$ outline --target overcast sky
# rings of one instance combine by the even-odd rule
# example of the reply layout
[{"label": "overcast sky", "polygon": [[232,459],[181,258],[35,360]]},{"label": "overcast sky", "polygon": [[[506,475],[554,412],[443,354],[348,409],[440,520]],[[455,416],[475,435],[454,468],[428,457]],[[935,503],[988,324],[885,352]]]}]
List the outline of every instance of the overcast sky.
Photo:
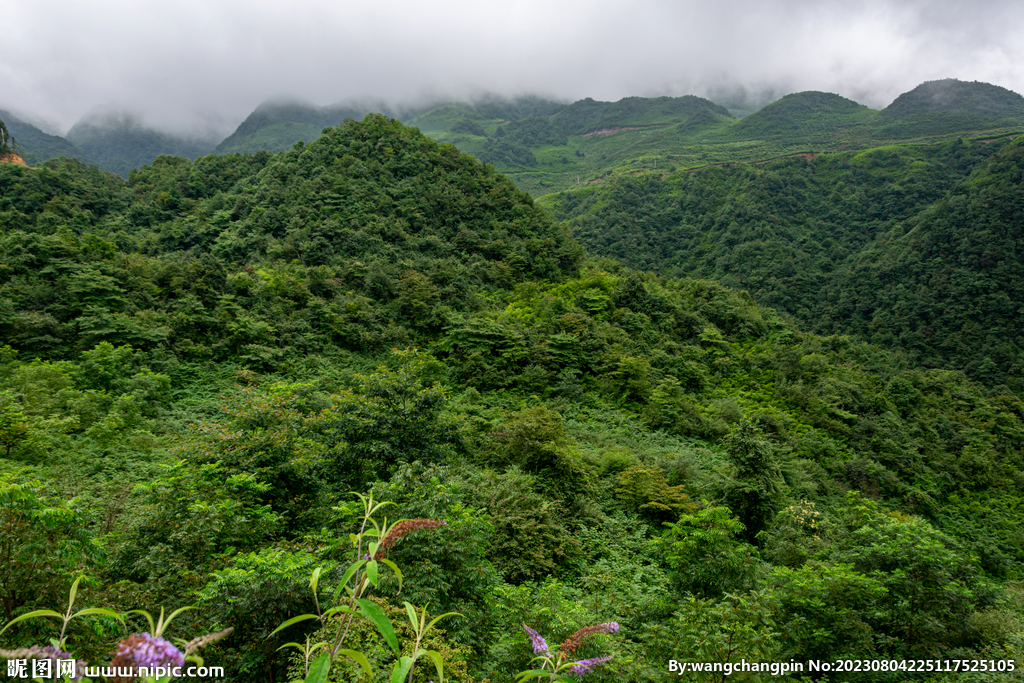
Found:
[{"label": "overcast sky", "polygon": [[442,0],[392,0],[383,3],[317,0],[0,0],[5,31],[0,44],[0,107],[47,120],[60,133],[97,106],[133,109],[154,125],[175,130],[207,125],[226,135],[258,104],[271,96],[290,95],[323,105],[355,97],[410,101],[430,95],[464,96],[481,90],[510,95],[534,93],[566,99],[699,94],[741,84],[755,93],[774,88],[777,96],[801,90],[833,91],[879,109],[922,81],[946,78],[987,81],[1024,93],[1024,30],[1019,1],[962,0],[743,0],[728,2],[684,0]]}]

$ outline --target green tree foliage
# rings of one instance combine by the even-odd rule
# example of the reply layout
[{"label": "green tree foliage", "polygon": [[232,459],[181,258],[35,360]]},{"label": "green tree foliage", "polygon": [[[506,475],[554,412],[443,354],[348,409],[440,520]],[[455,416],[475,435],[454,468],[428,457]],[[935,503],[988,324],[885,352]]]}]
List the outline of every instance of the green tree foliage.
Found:
[{"label": "green tree foliage", "polygon": [[516,584],[564,571],[581,559],[579,543],[570,533],[565,524],[565,506],[558,501],[548,499],[537,492],[540,487],[536,478],[514,468],[501,474],[483,473],[474,484],[474,503],[489,512],[494,527],[489,558],[506,582]]},{"label": "green tree foliage", "polygon": [[401,539],[388,556],[403,569],[403,585],[400,590],[390,579],[382,580],[379,593],[397,601],[401,598],[417,604],[430,605],[433,612],[459,611],[465,617],[445,624],[449,640],[471,646],[476,654],[488,648],[487,634],[492,627],[488,603],[491,591],[500,581],[489,557],[494,528],[484,509],[470,506],[466,501],[469,495],[464,484],[453,478],[448,467],[428,467],[420,463],[401,465],[388,482],[376,484],[374,496],[397,504],[389,509],[388,517],[442,520],[446,523],[443,533],[411,535]]},{"label": "green tree foliage", "polygon": [[[770,598],[763,593],[752,592],[744,594],[727,594],[720,602],[691,596],[685,598],[669,622],[650,626],[643,637],[648,644],[652,663],[657,662],[659,666],[648,674],[648,680],[666,681],[671,680],[701,681],[762,680],[763,673],[737,670],[726,673],[723,667],[744,660],[748,662],[779,662],[781,654],[772,616]],[[720,670],[708,673],[688,671],[681,676],[676,672],[665,671],[668,660],[689,662],[718,666]]]},{"label": "green tree foliage", "polygon": [[142,500],[123,531],[107,569],[107,578],[147,584],[157,594],[151,597],[164,601],[182,591],[196,590],[204,584],[207,573],[241,551],[250,550],[275,536],[280,527],[281,518],[259,500],[270,487],[248,474],[232,474],[217,465],[204,465],[194,469],[183,460],[168,468],[162,477],[146,485],[141,492]]},{"label": "green tree foliage", "polygon": [[874,119],[875,113],[867,107],[835,94],[810,91],[787,95],[744,118],[728,129],[726,134],[731,138],[768,140],[779,139],[789,142],[799,141],[805,144],[822,141],[823,133],[835,134],[844,129],[855,128]]},{"label": "green tree foliage", "polygon": [[41,481],[0,481],[0,595],[6,620],[10,620],[26,608],[36,608],[57,603],[71,575],[80,568],[100,562],[104,555],[102,548],[88,530],[86,517],[77,507],[76,501],[59,501]]},{"label": "green tree foliage", "polygon": [[[620,622],[622,634],[581,657],[616,656],[594,680],[665,680],[668,659],[859,657],[1012,658],[1024,615],[1012,584],[1023,562],[1024,406],[1011,383],[983,385],[848,336],[819,336],[786,321],[789,315],[835,331],[829,278],[901,224],[904,240],[948,211],[931,204],[945,196],[975,196],[978,212],[1013,203],[1014,146],[998,142],[883,149],[606,183],[563,199],[590,216],[602,215],[639,259],[645,239],[684,262],[657,261],[661,273],[639,272],[605,257],[586,261],[571,234],[491,168],[383,117],[371,115],[280,153],[158,159],[122,181],[66,160],[35,168],[0,165],[0,371],[0,392],[14,443],[0,463],[4,482],[44,479],[52,491],[38,509],[60,508],[72,495],[95,514],[58,529],[30,522],[19,534],[62,539],[72,549],[36,581],[15,611],[51,606],[51,585],[89,564],[73,543],[79,530],[113,558],[102,571],[107,588],[88,596],[119,609],[198,603],[190,628],[235,626],[236,636],[208,652],[237,681],[279,681],[288,663],[268,634],[283,618],[316,609],[305,587],[311,566],[322,566],[325,586],[362,532],[345,501],[354,487],[396,502],[385,515],[444,521],[443,533],[408,536],[387,547],[406,579],[381,578],[378,595],[462,613],[443,636],[474,679],[512,677],[531,655],[522,622],[561,640],[587,624]],[[977,373],[999,383],[1004,355],[975,358]],[[517,120],[556,113],[525,103],[500,110]],[[653,209],[688,225],[686,237],[651,219]],[[678,123],[722,115],[694,102]],[[911,315],[906,286],[886,314]],[[447,123],[475,112],[454,106],[435,114]],[[768,293],[786,303],[781,314],[754,302]],[[104,651],[106,631],[89,636],[90,653]],[[709,277],[750,287],[747,295]]]},{"label": "green tree foliage", "polygon": [[887,597],[875,610],[876,628],[893,638],[889,650],[916,657],[939,651],[945,642],[966,640],[969,615],[984,597],[984,589],[979,583],[977,558],[966,552],[956,540],[936,529],[925,520],[881,511],[876,505],[849,493],[831,526],[823,530],[834,544],[827,552],[832,561],[850,564],[854,570],[872,577],[886,589]]},{"label": "green tree foliage", "polygon": [[563,193],[552,204],[556,216],[571,221],[579,238],[595,253],[614,256],[635,267],[656,268],[693,277],[708,277],[748,291],[760,303],[778,308],[817,332],[853,334],[884,346],[901,349],[925,366],[961,368],[980,381],[1018,386],[1022,343],[1013,324],[1019,313],[1012,302],[1020,299],[1016,240],[1019,224],[1021,143],[1003,139],[970,142],[954,141],[928,148],[905,146],[780,160],[756,167],[708,168],[661,176],[624,177],[597,187]]},{"label": "green tree foliage", "polygon": [[669,530],[654,541],[664,554],[666,563],[673,571],[672,577],[680,590],[704,597],[716,598],[722,596],[726,591],[750,587],[759,562],[756,554],[750,546],[740,540],[745,529],[743,524],[733,516],[728,507],[704,507],[695,513],[682,515],[677,523],[665,523]]},{"label": "green tree foliage", "polygon": [[864,658],[877,653],[875,638],[873,611],[876,605],[887,603],[891,598],[886,587],[876,574],[859,572],[851,565],[813,561],[796,568],[774,567],[767,580],[773,600],[774,619],[778,629],[782,657],[799,656],[831,661],[840,658]]},{"label": "green tree foliage", "polygon": [[43,172],[2,169],[0,224],[13,228],[0,241],[0,252],[8,266],[0,277],[0,320],[6,340],[23,352],[53,356],[75,344],[85,350],[102,341],[146,350],[161,349],[196,359],[238,357],[260,372],[307,348],[381,350],[414,341],[414,334],[401,323],[408,314],[418,318],[413,328],[433,330],[445,323],[453,308],[471,308],[481,292],[531,277],[555,277],[577,270],[583,250],[565,232],[507,180],[467,156],[379,116],[347,123],[310,145],[296,148],[274,160],[266,153],[203,158],[193,162],[166,156],[132,175],[127,185],[70,162],[55,162]]},{"label": "green tree foliage", "polygon": [[615,495],[626,504],[652,520],[661,522],[677,520],[681,514],[694,511],[697,506],[689,498],[682,485],[670,486],[663,472],[659,469],[636,465],[621,472],[619,476],[619,484]]},{"label": "green tree foliage", "polygon": [[986,83],[958,81],[954,78],[926,82],[907,92],[902,94],[880,113],[881,125],[876,133],[879,137],[904,138],[950,131],[982,128],[1024,116],[1024,97],[1007,89]]},{"label": "green tree foliage", "polygon": [[[988,384],[1021,387],[1021,357],[1024,341],[1015,322],[1020,313],[1015,304],[1023,295],[1019,235],[1024,234],[1019,209],[1024,203],[1024,146],[1019,139],[991,159],[972,179],[957,186],[938,202],[900,228],[893,229],[884,245],[872,245],[835,283],[836,290],[846,293],[838,298],[835,315],[849,321],[850,328],[878,343],[904,348],[928,366],[951,365]],[[876,286],[880,279],[886,286]]]},{"label": "green tree foliage", "polygon": [[[199,594],[199,604],[212,628],[217,629],[233,626],[236,630],[233,638],[218,648],[220,657],[237,676],[255,679],[274,680],[286,669],[288,662],[287,651],[280,651],[280,639],[268,637],[279,624],[294,615],[314,608],[309,589],[309,575],[315,566],[324,566],[329,575],[334,568],[333,564],[322,565],[316,556],[303,552],[291,552],[275,548],[265,548],[236,557],[228,567],[215,571]],[[329,599],[325,590],[322,598]]]},{"label": "green tree foliage", "polygon": [[479,123],[468,118],[462,118],[453,125],[450,130],[453,133],[459,133],[485,137],[486,133],[482,126]]},{"label": "green tree foliage", "polygon": [[499,136],[488,139],[481,154],[481,158],[487,162],[509,167],[529,167],[537,165],[537,159],[533,152],[526,147],[514,140]]},{"label": "green tree foliage", "polygon": [[19,445],[25,440],[28,430],[21,407],[12,392],[3,390],[0,394],[0,447],[5,450],[4,457],[10,457],[12,449]]},{"label": "green tree foliage", "polygon": [[287,513],[292,523],[298,523],[297,516],[321,496],[332,497],[375,480],[389,477],[401,463],[420,461],[428,464],[441,462],[458,450],[461,439],[456,424],[442,412],[448,394],[438,385],[424,386],[422,375],[426,360],[414,350],[393,351],[400,367],[393,371],[381,366],[375,374],[357,378],[358,388],[330,394],[315,393],[309,386],[284,384],[240,389],[224,407],[228,421],[202,423],[195,428],[195,438],[180,448],[183,456],[224,467],[230,473],[253,475],[266,487],[262,498],[278,512]]},{"label": "green tree foliage", "polygon": [[590,484],[591,474],[568,441],[563,431],[559,414],[543,406],[510,414],[492,434],[495,443],[489,459],[505,467],[511,466],[529,473],[539,475],[554,494],[565,499],[586,492]]},{"label": "green tree foliage", "polygon": [[783,493],[781,472],[771,443],[761,435],[751,422],[745,421],[725,438],[725,445],[736,469],[732,479],[725,485],[724,500],[732,508],[743,525],[748,539],[753,540],[769,523],[781,506]]}]

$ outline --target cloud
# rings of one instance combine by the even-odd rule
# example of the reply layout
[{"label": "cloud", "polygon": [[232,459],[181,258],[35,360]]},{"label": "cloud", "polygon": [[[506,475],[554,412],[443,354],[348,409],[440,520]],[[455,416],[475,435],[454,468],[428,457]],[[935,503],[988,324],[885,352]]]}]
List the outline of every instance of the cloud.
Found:
[{"label": "cloud", "polygon": [[0,46],[0,107],[53,120],[65,129],[95,107],[124,107],[137,112],[147,122],[172,130],[231,130],[262,100],[283,93],[325,104],[355,97],[408,101],[430,94],[461,96],[482,90],[504,94],[538,93],[570,100],[585,97],[612,100],[631,95],[703,94],[741,86],[753,91],[775,90],[776,94],[808,89],[833,91],[878,108],[923,81],[950,77],[991,82],[1024,92],[1024,29],[1011,2],[977,2],[970,6],[949,0],[860,1],[746,0],[715,4],[690,0],[639,0],[629,3],[595,0],[519,0],[515,3],[407,0],[378,3],[313,0],[192,0],[136,2],[99,0],[84,3],[65,0],[0,1],[8,30]]}]

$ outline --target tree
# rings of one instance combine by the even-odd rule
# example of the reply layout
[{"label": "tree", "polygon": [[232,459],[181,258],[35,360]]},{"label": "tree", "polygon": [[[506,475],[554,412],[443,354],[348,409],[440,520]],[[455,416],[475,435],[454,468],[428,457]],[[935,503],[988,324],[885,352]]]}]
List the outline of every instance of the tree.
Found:
[{"label": "tree", "polygon": [[54,500],[39,481],[19,483],[0,480],[0,597],[7,622],[12,619],[16,610],[26,606],[54,604],[63,591],[72,572],[84,563],[98,561],[103,557],[100,548],[86,531],[84,517],[71,504]]},{"label": "tree", "polygon": [[780,650],[772,614],[772,597],[762,592],[753,591],[746,593],[729,593],[717,601],[690,597],[681,602],[671,621],[666,624],[654,623],[643,636],[649,660],[658,662],[660,671],[647,680],[664,680],[664,663],[677,658],[685,661],[702,663],[708,667],[702,672],[671,672],[672,680],[693,681],[714,681],[718,683],[729,681],[765,681],[767,671],[745,671],[736,664],[742,660],[752,663],[768,662],[780,659]]},{"label": "tree", "polygon": [[734,477],[727,485],[724,498],[746,528],[745,537],[753,542],[759,532],[764,530],[781,506],[782,498],[782,475],[771,443],[761,435],[751,422],[745,421],[726,438],[725,443],[736,470]]},{"label": "tree", "polygon": [[818,556],[836,564],[847,564],[855,571],[870,577],[887,591],[871,612],[875,628],[890,637],[889,652],[905,656],[931,656],[966,637],[970,613],[978,606],[981,588],[977,558],[965,550],[956,540],[940,531],[923,519],[884,511],[875,503],[850,491],[832,520],[823,529],[823,536],[831,545]]},{"label": "tree", "polygon": [[759,563],[753,548],[737,538],[744,530],[743,524],[735,518],[727,507],[708,507],[694,513],[681,516],[677,524],[667,523],[668,531],[653,542],[662,549],[667,564],[673,570],[672,577],[680,589],[705,597],[717,597],[728,591],[736,591],[748,588]]},{"label": "tree", "polygon": [[11,391],[0,391],[0,448],[5,449],[4,457],[9,458],[12,449],[23,441],[27,435],[28,430],[20,404],[16,400]]}]

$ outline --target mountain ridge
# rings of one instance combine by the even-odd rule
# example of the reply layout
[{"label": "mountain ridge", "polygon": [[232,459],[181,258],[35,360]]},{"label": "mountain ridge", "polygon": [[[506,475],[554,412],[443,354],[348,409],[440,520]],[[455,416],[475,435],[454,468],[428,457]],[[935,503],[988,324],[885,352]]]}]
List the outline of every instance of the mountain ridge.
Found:
[{"label": "mountain ridge", "polygon": [[[190,139],[145,127],[135,118],[124,113],[89,114],[69,130],[67,151],[92,160],[104,169],[126,176],[129,170],[153,161],[161,153],[193,158],[208,153],[283,151],[299,141],[312,142],[327,128],[347,118],[359,119],[374,110],[400,120],[499,167],[535,197],[603,178],[611,173],[633,173],[654,168],[698,167],[710,163],[762,160],[808,150],[866,148],[887,144],[891,140],[936,140],[1001,131],[1014,126],[1024,127],[1024,97],[998,86],[947,79],[922,83],[879,112],[836,94],[808,91],[785,96],[738,120],[724,107],[700,96],[626,97],[612,103],[586,98],[569,103],[533,96],[510,98],[487,96],[468,101],[442,100],[415,105],[390,105],[381,101],[347,101],[323,106],[277,97],[261,103],[227,136],[219,141]],[[40,160],[58,155],[53,151],[34,152],[35,141],[25,149]],[[615,132],[609,136],[580,137],[601,130]]]}]

